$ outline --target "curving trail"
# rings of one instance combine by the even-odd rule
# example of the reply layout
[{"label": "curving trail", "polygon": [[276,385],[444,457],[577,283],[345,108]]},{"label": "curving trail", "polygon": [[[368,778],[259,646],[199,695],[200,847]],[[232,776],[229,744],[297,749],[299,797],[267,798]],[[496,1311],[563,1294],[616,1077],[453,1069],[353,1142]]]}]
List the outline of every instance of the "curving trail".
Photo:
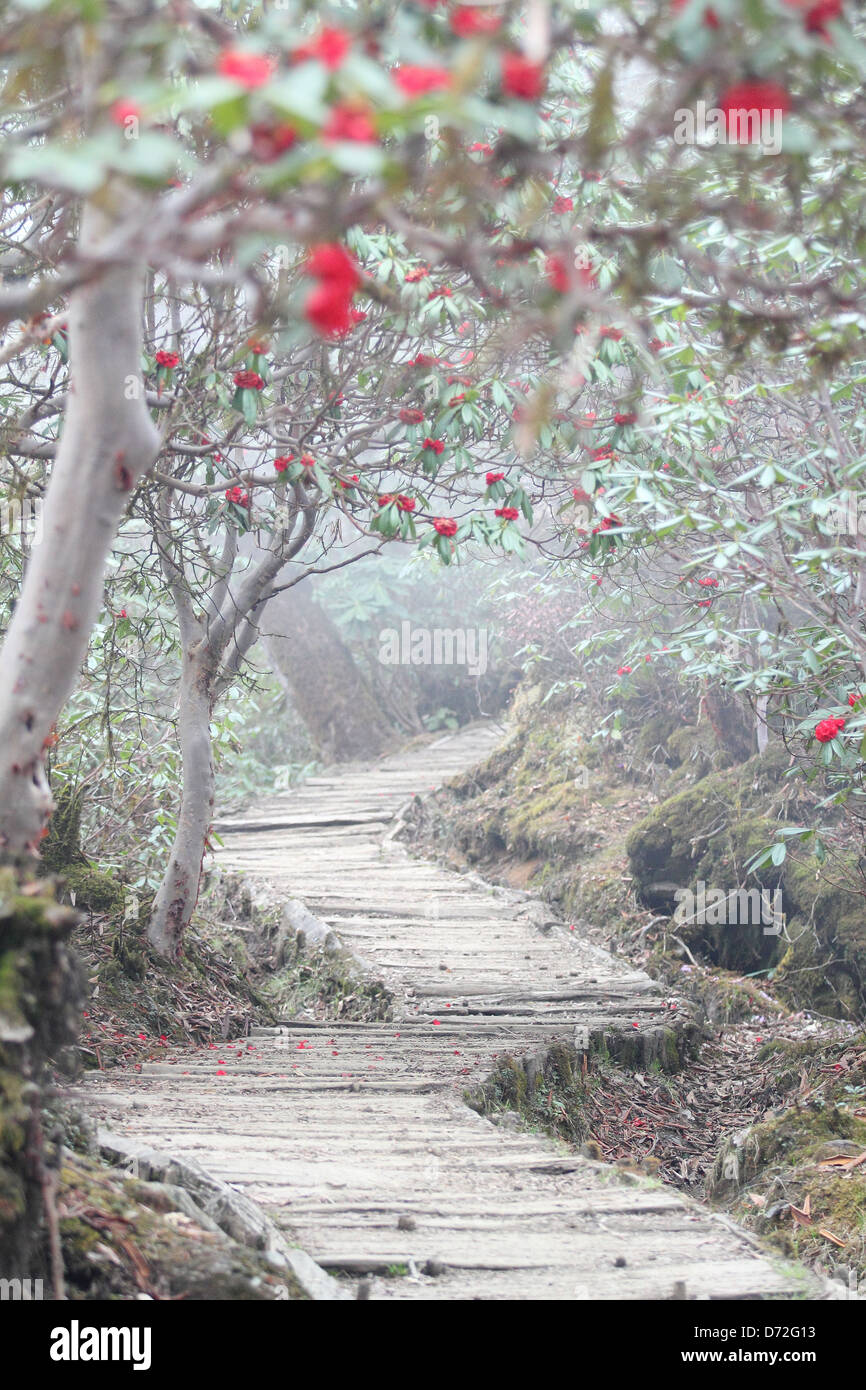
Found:
[{"label": "curving trail", "polygon": [[83,1088],[91,1109],[117,1134],[196,1161],[264,1206],[289,1237],[330,1271],[373,1276],[371,1297],[395,1299],[658,1299],[686,1297],[821,1296],[809,1276],[773,1261],[731,1225],[670,1189],[575,1156],[541,1135],[508,1131],[473,1112],[461,1100],[465,1087],[486,1077],[504,1054],[523,1060],[530,1073],[546,1045],[598,1035],[651,1038],[672,1015],[655,983],[561,927],[533,899],[412,858],[394,838],[402,804],[481,760],[502,737],[501,729],[480,725],[372,765],[339,768],[220,826],[222,867],[244,870],[277,899],[299,898],[396,994],[397,1023],[286,1024],[219,1051],[189,1050],[143,1067],[140,1077],[118,1072],[89,1077]]}]

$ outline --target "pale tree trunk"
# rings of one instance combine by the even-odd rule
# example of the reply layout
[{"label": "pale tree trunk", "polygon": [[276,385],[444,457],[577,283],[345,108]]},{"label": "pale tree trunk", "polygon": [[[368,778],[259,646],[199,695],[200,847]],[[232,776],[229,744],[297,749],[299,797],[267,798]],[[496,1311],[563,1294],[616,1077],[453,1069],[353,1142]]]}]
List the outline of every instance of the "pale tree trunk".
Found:
[{"label": "pale tree trunk", "polygon": [[174,961],[181,953],[184,934],[195,909],[214,806],[214,769],[210,724],[215,704],[236,675],[259,634],[257,615],[279,571],[303,548],[313,531],[316,512],[299,487],[291,520],[269,551],[263,551],[258,564],[230,583],[238,554],[237,535],[229,531],[206,604],[207,618],[199,621],[184,571],[182,549],[175,547],[172,537],[172,504],[167,491],[162,492],[158,508],[158,545],[162,567],[177,611],[183,660],[179,694],[178,731],[183,767],[181,801],[176,832],[168,865],[156,895],[147,930],[148,941],[158,953]]},{"label": "pale tree trunk", "polygon": [[213,672],[202,638],[193,648],[184,650],[178,716],[178,732],[183,768],[181,801],[176,832],[168,865],[155,899],[148,930],[149,941],[161,955],[175,960],[179,954],[184,931],[192,915],[197,901],[203,860],[214,807],[214,768],[210,728],[213,700],[211,687]]},{"label": "pale tree trunk", "polygon": [[309,733],[327,761],[335,762],[380,756],[394,741],[394,733],[330,616],[314,599],[306,580],[275,596],[267,604],[263,622],[264,646]]},{"label": "pale tree trunk", "polygon": [[[0,663],[0,850],[9,857],[35,852],[53,805],[43,763],[44,749],[52,727],[75,683],[102,600],[104,563],[133,489],[156,455],[160,439],[146,407],[141,377],[143,266],[124,263],[107,270],[71,294],[68,317],[70,384],[63,428],[45,500],[42,538],[33,546],[24,581],[2,651]],[[109,227],[102,214],[90,205],[83,212],[80,247],[91,256]]]}]

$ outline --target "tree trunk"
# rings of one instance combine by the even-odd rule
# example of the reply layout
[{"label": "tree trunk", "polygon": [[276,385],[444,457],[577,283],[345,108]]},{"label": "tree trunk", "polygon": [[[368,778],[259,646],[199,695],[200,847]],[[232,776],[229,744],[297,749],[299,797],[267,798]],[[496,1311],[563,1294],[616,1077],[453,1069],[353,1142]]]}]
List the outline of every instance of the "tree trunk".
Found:
[{"label": "tree trunk", "polygon": [[291,694],[294,705],[325,759],[335,762],[380,756],[393,742],[394,734],[337,629],[325,610],[315,600],[306,580],[268,601],[262,621],[265,648]]},{"label": "tree trunk", "polygon": [[[0,847],[7,856],[35,853],[53,804],[42,760],[52,726],[74,686],[102,600],[104,563],[134,486],[156,457],[159,439],[146,406],[141,378],[143,266],[122,264],[107,270],[72,294],[69,309],[70,383],[62,433],[45,501],[42,538],[33,545],[22,589],[3,647],[0,676]],[[84,210],[80,243],[83,251],[93,254],[106,227],[102,214],[90,206]]]},{"label": "tree trunk", "polygon": [[156,951],[170,959],[178,959],[183,935],[196,905],[208,833],[213,816],[215,787],[210,722],[212,712],[211,667],[202,654],[203,642],[185,650],[180,692],[178,726],[183,768],[182,791],[176,834],[167,868],[156,896],[148,928],[148,939]]}]

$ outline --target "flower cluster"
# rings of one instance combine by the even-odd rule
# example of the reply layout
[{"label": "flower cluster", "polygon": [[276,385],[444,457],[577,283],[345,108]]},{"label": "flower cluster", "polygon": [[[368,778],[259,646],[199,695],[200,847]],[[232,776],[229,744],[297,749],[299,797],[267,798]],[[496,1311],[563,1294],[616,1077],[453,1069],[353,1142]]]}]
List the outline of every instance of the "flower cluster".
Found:
[{"label": "flower cluster", "polygon": [[350,331],[353,321],[352,300],[361,283],[360,270],[353,256],[339,243],[327,243],[315,247],[309,256],[305,269],[307,274],[321,283],[306,299],[304,313],[309,323],[324,337],[340,338]]},{"label": "flower cluster", "polygon": [[844,728],[846,721],[844,718],[830,717],[820,721],[815,727],[814,734],[819,743],[828,743],[835,739],[842,728]]}]

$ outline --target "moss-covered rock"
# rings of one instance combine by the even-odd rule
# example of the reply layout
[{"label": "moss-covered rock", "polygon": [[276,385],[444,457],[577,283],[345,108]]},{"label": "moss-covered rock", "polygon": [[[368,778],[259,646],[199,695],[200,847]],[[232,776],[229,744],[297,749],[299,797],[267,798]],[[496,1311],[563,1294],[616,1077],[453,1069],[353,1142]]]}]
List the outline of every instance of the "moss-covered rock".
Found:
[{"label": "moss-covered rock", "polygon": [[832,1267],[841,1265],[861,1278],[866,1274],[866,1174],[861,1166],[848,1169],[840,1166],[866,1150],[866,1121],[854,1115],[852,1107],[827,1102],[793,1106],[731,1137],[718,1153],[708,1184],[708,1196],[717,1205],[724,1205],[742,1222],[770,1240],[786,1254]]},{"label": "moss-covered rock", "polygon": [[57,904],[47,881],[21,882],[10,867],[0,869],[0,1270],[9,1278],[47,1278],[44,1242],[44,1195],[56,1157],[44,1135],[43,1114],[50,1060],[62,1059],[75,1040],[82,988],[81,974],[65,943],[76,915]]},{"label": "moss-covered rock", "polygon": [[[671,913],[680,904],[672,928],[691,951],[719,967],[744,973],[772,971],[783,997],[797,1007],[807,1006],[838,1017],[862,1017],[866,1002],[866,901],[854,886],[859,880],[856,855],[841,853],[825,869],[788,855],[781,866],[766,865],[750,874],[745,866],[774,840],[780,826],[790,823],[792,786],[783,777],[789,761],[784,749],[777,746],[760,758],[707,777],[666,799],[632,829],[625,843],[638,897],[645,905]],[[771,906],[780,902],[784,923],[773,920]],[[697,895],[703,885],[705,910],[697,912]],[[682,889],[692,890],[693,898],[685,902],[675,894]],[[714,923],[713,894],[718,901],[720,922]]]}]

